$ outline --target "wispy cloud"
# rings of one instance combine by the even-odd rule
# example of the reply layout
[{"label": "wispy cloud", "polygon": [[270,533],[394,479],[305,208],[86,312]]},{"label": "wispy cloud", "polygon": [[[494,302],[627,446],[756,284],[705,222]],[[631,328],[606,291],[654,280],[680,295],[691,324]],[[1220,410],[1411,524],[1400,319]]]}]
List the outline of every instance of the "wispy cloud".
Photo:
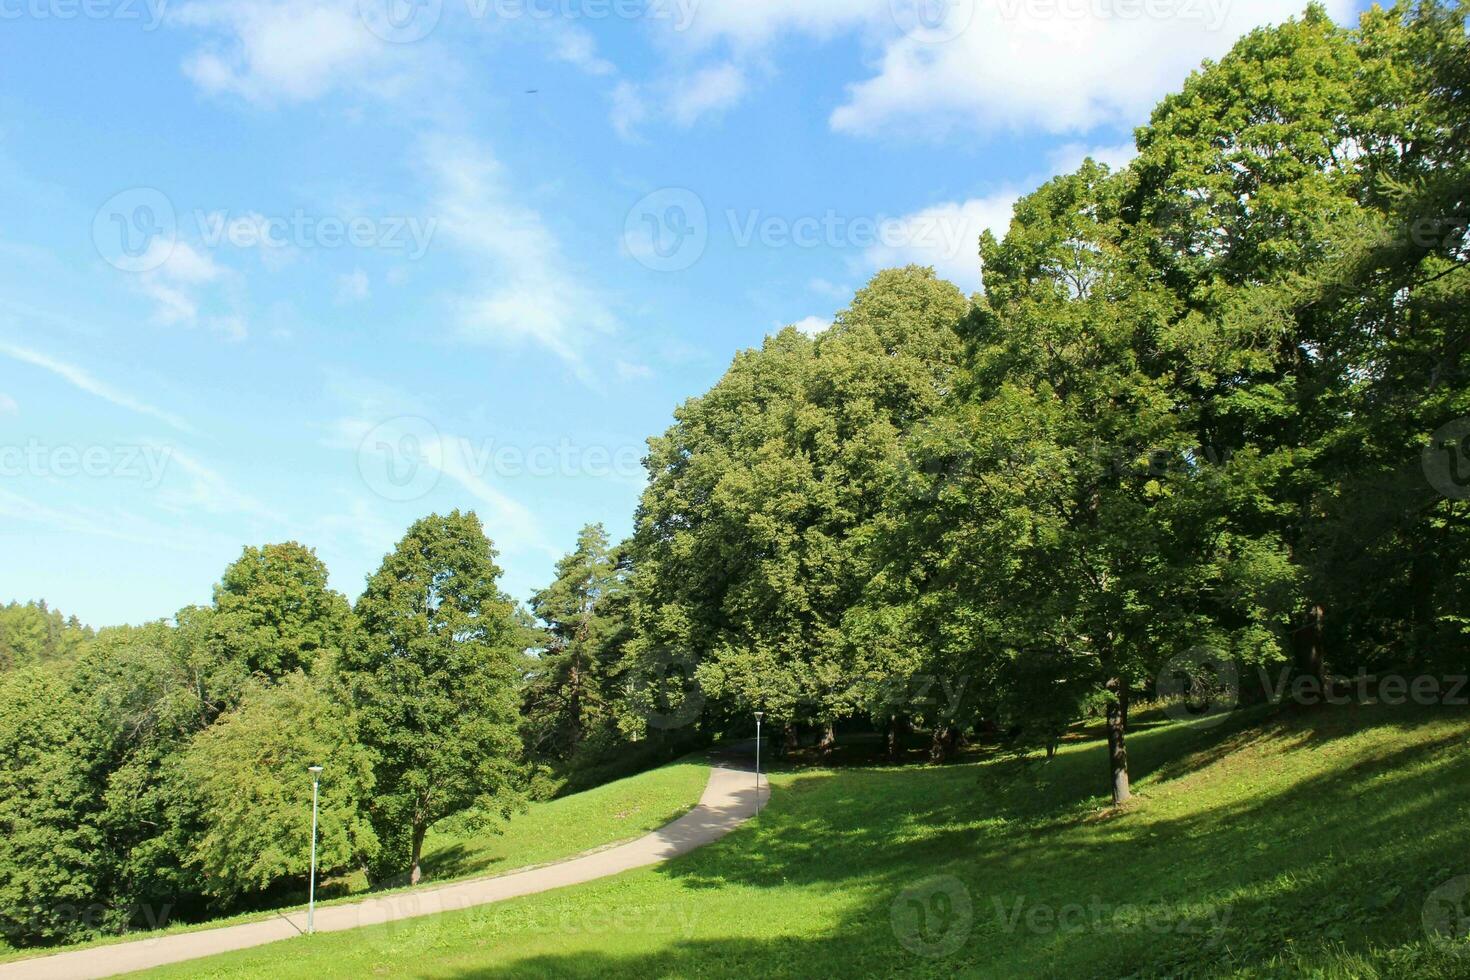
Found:
[{"label": "wispy cloud", "polygon": [[152,417],[182,432],[191,433],[197,431],[190,424],[180,417],[139,400],[97,379],[81,368],[61,361],[26,347],[0,342],[0,354],[21,362],[33,365],[56,375],[78,389],[122,408]]},{"label": "wispy cloud", "polygon": [[565,362],[579,379],[595,386],[595,378],[586,361],[587,348],[597,336],[611,333],[617,325],[604,299],[584,284],[563,255],[559,241],[536,210],[521,203],[498,161],[486,148],[471,141],[439,136],[426,141],[421,163],[436,186],[431,209],[438,217],[440,233],[480,266],[491,265],[495,286],[462,297],[458,303],[459,335],[468,340],[515,346],[531,343],[549,351]]}]

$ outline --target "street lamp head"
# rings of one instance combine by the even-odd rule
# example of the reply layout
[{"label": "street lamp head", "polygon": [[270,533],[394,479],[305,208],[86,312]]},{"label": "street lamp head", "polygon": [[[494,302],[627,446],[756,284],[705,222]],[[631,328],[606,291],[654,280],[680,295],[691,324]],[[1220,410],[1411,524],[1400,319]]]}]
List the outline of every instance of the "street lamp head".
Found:
[{"label": "street lamp head", "polygon": [[753,713],[757,719],[762,719],[764,715],[764,711],[757,711]]},{"label": "street lamp head", "polygon": [[323,767],[319,765],[309,766],[309,771],[315,774],[319,774],[323,772]]}]

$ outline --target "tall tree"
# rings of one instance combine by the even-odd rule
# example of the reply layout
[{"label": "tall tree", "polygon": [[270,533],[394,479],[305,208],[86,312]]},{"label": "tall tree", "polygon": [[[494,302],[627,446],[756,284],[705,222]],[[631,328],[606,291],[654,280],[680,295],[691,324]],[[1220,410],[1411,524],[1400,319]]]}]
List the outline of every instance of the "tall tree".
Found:
[{"label": "tall tree", "polygon": [[495,551],[474,512],[455,512],[417,520],[370,580],[356,607],[364,636],[342,659],[342,673],[361,720],[363,741],[375,752],[376,792],[370,815],[381,846],[378,869],[389,874],[407,869],[411,883],[420,881],[424,834],[437,820],[479,804],[486,810],[506,810],[515,803],[514,776],[519,752],[516,667],[522,633],[511,601],[499,590]]},{"label": "tall tree", "polygon": [[607,688],[609,663],[626,628],[617,607],[625,576],[604,528],[599,524],[585,526],[578,536],[576,548],[557,563],[555,581],[532,597],[530,607],[545,626],[546,644],[530,667],[524,696],[526,741],[533,754],[565,763],[575,759],[589,737],[604,729],[611,719]]}]

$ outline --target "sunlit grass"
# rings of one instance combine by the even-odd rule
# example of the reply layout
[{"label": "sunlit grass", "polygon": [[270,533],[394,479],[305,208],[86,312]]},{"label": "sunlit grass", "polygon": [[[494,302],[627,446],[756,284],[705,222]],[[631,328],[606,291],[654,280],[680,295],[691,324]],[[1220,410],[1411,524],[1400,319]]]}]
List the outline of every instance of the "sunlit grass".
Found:
[{"label": "sunlit grass", "polygon": [[1069,744],[1050,765],[996,757],[952,765],[777,773],[773,801],[755,824],[667,865],[493,906],[371,929],[298,940],[178,966],[159,975],[320,977],[379,974],[444,978],[490,976],[1129,976],[1466,976],[1470,960],[1427,939],[1421,914],[1434,887],[1470,871],[1465,832],[1470,825],[1470,715],[1460,712],[1352,707],[1282,715],[1242,711],[1219,727],[1156,724],[1131,738],[1137,800],[1121,812],[1105,805],[1106,759],[1096,741]]}]

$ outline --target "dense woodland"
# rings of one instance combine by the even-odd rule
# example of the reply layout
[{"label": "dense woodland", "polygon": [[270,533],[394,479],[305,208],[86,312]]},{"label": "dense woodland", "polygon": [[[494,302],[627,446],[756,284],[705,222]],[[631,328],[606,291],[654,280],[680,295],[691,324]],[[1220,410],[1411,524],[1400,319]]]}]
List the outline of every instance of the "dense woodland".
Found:
[{"label": "dense woodland", "polygon": [[936,761],[982,735],[1041,753],[1080,719],[1104,721],[1112,751],[1097,790],[1126,800],[1129,702],[1156,695],[1159,677],[1197,663],[1203,684],[1229,664],[1249,683],[1259,665],[1315,679],[1367,671],[1463,672],[1470,645],[1470,459],[1470,409],[1470,53],[1462,4],[1431,3],[1369,12],[1349,31],[1318,10],[1243,38],[1224,60],[1204,65],[1137,130],[1138,158],[1118,172],[1089,161],[1019,201],[1005,239],[980,241],[985,291],[971,298],[922,267],[882,271],[818,337],[787,329],[735,357],[725,376],[648,443],[648,482],[628,541],[589,526],[526,610],[499,590],[495,551],[474,514],[433,515],[413,525],[354,602],[328,588],[326,567],[297,543],[249,547],[223,574],[209,606],[181,610],[172,621],[90,632],[42,605],[0,608],[0,921],[9,942],[36,946],[244,906],[306,879],[311,763],[324,765],[320,856],[327,871],[366,867],[375,883],[417,882],[425,829],[449,815],[494,825],[526,798],[599,778],[723,736],[749,736],[758,709],[788,752],[806,738],[820,754],[855,729],[886,733],[893,748],[921,737]]}]

